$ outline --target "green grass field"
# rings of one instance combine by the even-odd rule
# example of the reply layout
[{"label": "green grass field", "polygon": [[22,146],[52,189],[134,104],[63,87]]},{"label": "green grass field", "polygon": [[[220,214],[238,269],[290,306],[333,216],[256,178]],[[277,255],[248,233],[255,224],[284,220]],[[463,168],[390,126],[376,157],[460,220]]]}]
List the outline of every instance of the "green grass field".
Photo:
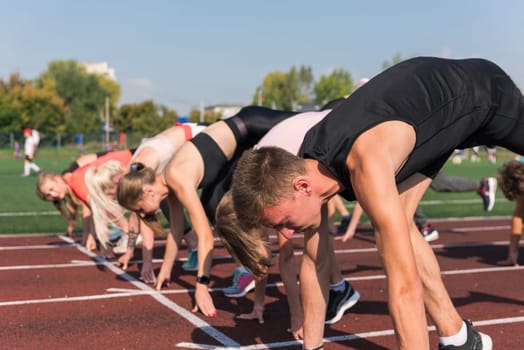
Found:
[{"label": "green grass field", "polygon": [[[12,151],[2,150],[0,156],[0,234],[15,233],[61,233],[65,231],[66,226],[65,222],[51,204],[40,200],[35,193],[37,175],[25,178],[21,176],[24,161],[12,158]],[[489,213],[484,212],[479,196],[474,193],[437,193],[429,189],[423,199],[422,208],[429,220],[438,218],[453,217],[498,216],[510,216],[513,209],[513,203],[507,201],[499,189],[497,193],[497,202],[493,211]],[[481,162],[476,163],[465,161],[458,165],[448,162],[442,170],[448,175],[455,175],[478,179],[489,176],[496,176],[497,168],[505,161],[512,158],[512,154],[499,150],[498,155],[498,161],[496,165],[490,163],[484,157]],[[65,149],[60,150],[52,149],[40,149],[35,161],[43,170],[60,173],[79,153],[75,148]],[[80,230],[80,220],[77,224],[77,230]],[[351,203],[347,205],[352,208]]]}]

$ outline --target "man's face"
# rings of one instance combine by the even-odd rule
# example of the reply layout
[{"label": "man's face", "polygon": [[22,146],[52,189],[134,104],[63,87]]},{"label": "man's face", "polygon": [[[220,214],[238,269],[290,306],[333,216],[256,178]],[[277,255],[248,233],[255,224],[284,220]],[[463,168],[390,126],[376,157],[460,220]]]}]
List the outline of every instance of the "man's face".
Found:
[{"label": "man's face", "polygon": [[320,226],[321,218],[321,201],[314,196],[300,192],[296,192],[294,198],[286,199],[282,199],[277,205],[270,207],[264,208],[264,224],[275,229],[288,239],[296,232],[302,232],[311,229],[316,229]]}]

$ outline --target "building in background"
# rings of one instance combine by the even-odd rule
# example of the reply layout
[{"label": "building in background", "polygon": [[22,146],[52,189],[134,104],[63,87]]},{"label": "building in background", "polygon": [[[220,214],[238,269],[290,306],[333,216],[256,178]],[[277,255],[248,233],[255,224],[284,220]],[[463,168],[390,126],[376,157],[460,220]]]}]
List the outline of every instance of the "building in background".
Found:
[{"label": "building in background", "polygon": [[84,63],[80,63],[86,70],[88,73],[93,74],[101,75],[105,77],[114,81],[118,80],[116,78],[115,69],[110,67],[108,63],[106,62],[82,62]]},{"label": "building in background", "polygon": [[220,105],[214,105],[205,107],[204,111],[206,112],[210,112],[216,115],[220,115],[222,119],[226,119],[231,117],[238,113],[243,106],[244,105],[234,104],[222,104]]}]

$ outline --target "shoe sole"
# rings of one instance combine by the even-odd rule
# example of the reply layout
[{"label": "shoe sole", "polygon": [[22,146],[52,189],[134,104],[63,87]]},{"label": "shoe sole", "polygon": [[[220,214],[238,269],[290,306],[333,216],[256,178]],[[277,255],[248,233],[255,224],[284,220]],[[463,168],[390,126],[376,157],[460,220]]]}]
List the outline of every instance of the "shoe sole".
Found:
[{"label": "shoe sole", "polygon": [[128,240],[127,236],[122,236],[118,242],[117,243],[115,247],[113,247],[113,253],[116,254],[123,254],[127,252],[128,244]]},{"label": "shoe sole", "polygon": [[492,350],[493,346],[492,340],[490,336],[483,333],[479,332],[482,342],[482,350]]},{"label": "shoe sole", "polygon": [[325,324],[333,324],[339,321],[343,316],[345,312],[346,311],[352,307],[359,301],[360,297],[360,296],[359,292],[355,290],[353,294],[348,300],[346,303],[342,305],[342,306],[335,316],[335,317],[330,320],[325,321]]},{"label": "shoe sole", "polygon": [[492,178],[489,178],[488,181],[488,185],[490,190],[488,194],[489,196],[489,201],[490,199],[489,205],[486,209],[487,212],[493,211],[492,210],[495,204],[495,196],[497,187],[497,183],[496,179]]},{"label": "shoe sole", "polygon": [[253,279],[246,287],[246,288],[239,293],[233,294],[228,294],[224,293],[225,296],[231,298],[238,298],[243,297],[252,290],[253,290],[255,286],[255,282]]},{"label": "shoe sole", "polygon": [[439,234],[436,230],[430,234],[426,236],[424,236],[424,239],[428,242],[430,242],[438,239],[439,238]]}]

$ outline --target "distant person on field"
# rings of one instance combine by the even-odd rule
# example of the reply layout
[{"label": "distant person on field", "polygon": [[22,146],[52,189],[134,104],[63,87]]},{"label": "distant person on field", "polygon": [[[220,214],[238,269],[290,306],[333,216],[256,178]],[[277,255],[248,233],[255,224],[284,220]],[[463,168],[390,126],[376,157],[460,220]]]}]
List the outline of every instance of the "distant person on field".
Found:
[{"label": "distant person on field", "polygon": [[22,158],[21,154],[21,150],[20,143],[17,141],[15,141],[14,144],[14,151],[13,155],[15,159],[20,159]]},{"label": "distant person on field", "polygon": [[24,147],[25,156],[23,173],[22,176],[26,177],[30,175],[31,170],[38,174],[41,169],[37,164],[33,162],[34,157],[36,153],[39,141],[39,137],[37,131],[33,136],[33,130],[26,128],[24,131],[25,142]]}]

